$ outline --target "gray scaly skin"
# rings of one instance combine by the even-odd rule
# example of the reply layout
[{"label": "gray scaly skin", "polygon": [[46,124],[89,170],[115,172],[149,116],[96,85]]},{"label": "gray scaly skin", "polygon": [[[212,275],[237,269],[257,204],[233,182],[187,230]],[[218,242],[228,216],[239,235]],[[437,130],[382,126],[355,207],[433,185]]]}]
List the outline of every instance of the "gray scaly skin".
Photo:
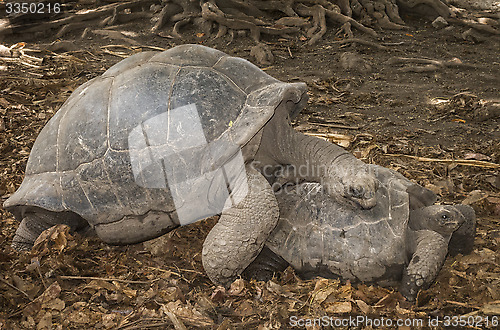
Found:
[{"label": "gray scaly skin", "polygon": [[[474,211],[470,206],[464,205],[434,205],[411,211],[410,214],[409,229],[407,235],[407,254],[411,259],[403,274],[400,288],[400,292],[410,300],[414,300],[419,290],[427,288],[437,276],[445,260],[448,251],[450,239],[454,233],[462,226],[470,231],[463,242],[464,246],[470,243],[473,239],[475,231],[475,215]],[[454,254],[456,251],[450,251]]]},{"label": "gray scaly skin", "polygon": [[[379,183],[369,171],[367,166],[342,148],[334,144],[298,132],[290,126],[290,115],[297,105],[290,101],[279,105],[270,121],[262,130],[259,145],[253,161],[246,169],[250,188],[250,192],[241,203],[234,208],[222,213],[221,218],[208,235],[203,247],[203,263],[205,271],[213,282],[227,286],[253,261],[262,249],[268,234],[275,226],[278,220],[279,211],[274,193],[262,172],[267,172],[269,168],[278,167],[283,164],[292,164],[297,167],[303,166],[305,174],[300,179],[319,182],[326,187],[329,194],[344,196],[367,210],[376,204],[375,193]],[[251,141],[243,150],[251,149],[255,142]]]},{"label": "gray scaly skin", "polygon": [[[367,165],[339,146],[318,138],[306,135],[293,129],[290,124],[292,114],[296,105],[289,101],[279,105],[271,121],[264,127],[261,145],[255,157],[256,163],[274,166],[291,165],[301,170],[294,173],[294,179],[301,179],[321,183],[330,195],[346,197],[365,209],[370,209],[376,205],[376,192],[378,188],[378,181],[371,172]],[[292,179],[289,175],[286,180]]]},{"label": "gray scaly skin", "polygon": [[[315,276],[331,277],[335,278],[340,277],[354,281],[374,282],[383,285],[400,285],[400,292],[410,301],[414,300],[419,290],[428,287],[436,277],[441,268],[447,254],[468,253],[472,246],[475,233],[475,214],[471,207],[463,205],[432,205],[436,198],[432,192],[413,183],[397,173],[377,166],[371,166],[381,182],[381,190],[376,194],[380,204],[372,210],[361,210],[342,200],[322,193],[319,184],[305,183],[293,186],[286,186],[277,194],[280,210],[280,220],[266,243],[266,247],[256,259],[245,271],[244,276],[264,280],[270,279],[274,272],[281,271],[289,264],[294,267],[299,275],[307,278]],[[449,245],[450,239],[456,234],[461,241],[461,246]]]},{"label": "gray scaly skin", "polygon": [[66,224],[73,231],[77,231],[88,227],[88,223],[83,219],[74,213],[68,212],[55,213],[42,210],[35,213],[27,213],[23,220],[20,224],[13,239],[12,246],[14,249],[22,251],[31,249],[35,241],[43,231],[57,224]]}]

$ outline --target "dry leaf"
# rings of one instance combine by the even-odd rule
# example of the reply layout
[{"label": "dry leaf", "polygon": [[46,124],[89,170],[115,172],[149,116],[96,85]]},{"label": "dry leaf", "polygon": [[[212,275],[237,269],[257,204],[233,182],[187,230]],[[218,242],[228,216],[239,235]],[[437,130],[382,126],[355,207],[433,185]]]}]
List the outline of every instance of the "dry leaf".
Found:
[{"label": "dry leaf", "polygon": [[181,301],[177,301],[173,302],[170,302],[165,305],[162,305],[160,309],[164,312],[168,312],[169,311],[173,313],[183,321],[191,325],[199,327],[205,327],[213,325],[214,323],[212,319],[206,316],[201,313],[195,308],[189,305],[183,305]]},{"label": "dry leaf", "polygon": [[110,281],[98,280],[92,280],[91,282],[84,286],[83,290],[90,289],[99,290],[104,289],[111,292],[115,291],[118,289],[114,284],[109,282]]},{"label": "dry leaf", "polygon": [[58,298],[56,298],[54,299],[49,301],[43,304],[42,303],[42,308],[49,309],[51,309],[61,311],[65,308],[65,302],[62,300]]},{"label": "dry leaf", "polygon": [[176,287],[169,287],[164,290],[160,290],[159,294],[166,302],[180,300],[185,302],[185,298],[180,288]]},{"label": "dry leaf", "polygon": [[493,302],[485,305],[481,308],[481,312],[485,314],[485,315],[489,315],[496,316],[500,315],[500,301],[495,301]]},{"label": "dry leaf", "polygon": [[366,315],[371,313],[372,311],[372,307],[370,306],[362,300],[355,300],[355,301],[357,305],[361,311],[362,313]]},{"label": "dry leaf", "polygon": [[224,287],[220,286],[218,286],[214,291],[211,296],[211,300],[215,302],[220,302],[224,301],[226,295],[226,291]]},{"label": "dry leaf", "polygon": [[485,193],[480,190],[472,190],[468,195],[466,199],[462,201],[462,204],[469,205],[476,203],[488,197],[488,194]]},{"label": "dry leaf", "polygon": [[57,281],[49,286],[41,295],[31,302],[23,309],[23,313],[25,316],[30,315],[34,315],[38,313],[41,309],[43,305],[56,298],[61,294],[61,288]]},{"label": "dry leaf", "polygon": [[126,296],[130,298],[134,298],[137,294],[137,290],[134,290],[129,288],[125,285],[116,281],[111,282],[119,289],[119,291],[126,295]]},{"label": "dry leaf", "polygon": [[33,253],[38,254],[46,254],[49,250],[54,249],[57,253],[61,253],[68,245],[68,239],[74,239],[69,233],[70,229],[69,226],[63,224],[59,224],[49,228],[41,233],[35,241],[32,249]]},{"label": "dry leaf", "polygon": [[245,284],[243,279],[239,278],[240,279],[237,279],[232,283],[228,292],[228,294],[232,296],[236,296],[241,295],[245,288]]},{"label": "dry leaf", "polygon": [[280,285],[276,283],[271,280],[269,280],[266,284],[266,289],[272,293],[280,295],[283,293],[283,289]]},{"label": "dry leaf", "polygon": [[11,55],[10,48],[7,47],[3,45],[0,45],[0,57],[11,57]]},{"label": "dry leaf", "polygon": [[488,161],[492,159],[490,157],[483,154],[477,153],[468,153],[464,154],[464,159],[470,159]]},{"label": "dry leaf", "polygon": [[316,282],[316,283],[314,291],[311,293],[312,297],[312,303],[316,304],[320,304],[326,300],[331,294],[337,291],[338,283],[334,282],[333,284],[330,284],[330,281],[326,279],[321,279]]},{"label": "dry leaf", "polygon": [[352,310],[352,306],[351,302],[347,301],[343,302],[336,302],[328,304],[328,305],[325,309],[326,312],[331,313],[339,314],[340,313],[350,313]]},{"label": "dry leaf", "polygon": [[53,325],[52,322],[52,313],[50,312],[46,312],[41,318],[37,325],[37,330],[51,330]]},{"label": "dry leaf", "polygon": [[236,308],[236,312],[239,316],[244,317],[246,317],[255,314],[255,312],[253,306],[246,300],[245,300]]}]

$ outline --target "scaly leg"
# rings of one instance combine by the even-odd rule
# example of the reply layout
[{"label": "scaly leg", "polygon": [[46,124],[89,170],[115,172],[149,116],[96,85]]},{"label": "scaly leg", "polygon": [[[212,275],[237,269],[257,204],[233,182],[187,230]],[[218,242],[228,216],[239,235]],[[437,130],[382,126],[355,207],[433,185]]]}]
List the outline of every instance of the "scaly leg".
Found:
[{"label": "scaly leg", "polygon": [[218,222],[209,233],[204,243],[202,254],[202,259],[205,270],[212,282],[219,285],[228,286],[257,256],[261,250],[268,236],[277,224],[279,213],[278,205],[271,187],[265,178],[261,174],[248,165],[246,169],[247,181],[247,190],[243,187],[242,199],[237,204],[223,212]]}]

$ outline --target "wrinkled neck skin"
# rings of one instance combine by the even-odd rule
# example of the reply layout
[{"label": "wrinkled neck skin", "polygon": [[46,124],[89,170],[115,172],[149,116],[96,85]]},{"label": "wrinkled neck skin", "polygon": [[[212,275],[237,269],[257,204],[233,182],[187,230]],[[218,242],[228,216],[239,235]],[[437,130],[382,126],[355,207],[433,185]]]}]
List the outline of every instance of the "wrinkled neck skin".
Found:
[{"label": "wrinkled neck skin", "polygon": [[284,165],[294,165],[293,175],[289,173],[289,179],[300,179],[322,183],[325,178],[338,180],[338,190],[342,190],[341,179],[346,176],[358,170],[358,166],[366,165],[338,145],[337,145],[315,137],[308,136],[295,130],[291,126],[291,121],[289,117],[290,110],[295,104],[290,101],[280,103],[273,116],[263,129],[260,146],[256,154],[254,166],[269,180],[273,176],[274,172]]}]

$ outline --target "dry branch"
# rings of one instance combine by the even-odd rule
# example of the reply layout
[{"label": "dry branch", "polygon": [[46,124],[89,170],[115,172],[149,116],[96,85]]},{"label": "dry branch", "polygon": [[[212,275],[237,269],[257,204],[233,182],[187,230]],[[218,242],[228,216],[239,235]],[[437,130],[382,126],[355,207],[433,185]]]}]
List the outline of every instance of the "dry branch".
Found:
[{"label": "dry branch", "polygon": [[79,276],[70,276],[60,275],[62,276],[57,276],[62,279],[79,280],[91,280],[112,281],[125,283],[132,284],[150,284],[155,281],[154,280],[150,281],[142,281],[128,280],[116,278],[93,277]]},{"label": "dry branch", "polygon": [[414,159],[421,162],[432,162],[447,163],[460,165],[477,167],[490,168],[496,169],[500,168],[500,164],[493,163],[489,162],[476,160],[456,159],[439,159],[423,157],[414,156],[401,154],[391,154],[383,154],[384,156],[397,157],[403,157],[407,158]]},{"label": "dry branch", "polygon": [[[473,64],[463,63],[457,58],[450,60],[444,61],[421,58],[392,57],[386,62],[391,65],[396,64],[410,64],[410,66],[404,67],[399,70],[406,72],[430,72],[438,70],[442,68],[450,68],[452,67],[470,69],[484,69],[480,66],[474,65]],[[423,64],[423,66],[416,66],[412,64]]]},{"label": "dry branch", "polygon": [[357,43],[384,50],[388,48],[384,46],[377,43],[371,42],[370,41],[357,38],[350,38],[344,40],[334,41],[333,43],[345,44],[348,43]]}]

